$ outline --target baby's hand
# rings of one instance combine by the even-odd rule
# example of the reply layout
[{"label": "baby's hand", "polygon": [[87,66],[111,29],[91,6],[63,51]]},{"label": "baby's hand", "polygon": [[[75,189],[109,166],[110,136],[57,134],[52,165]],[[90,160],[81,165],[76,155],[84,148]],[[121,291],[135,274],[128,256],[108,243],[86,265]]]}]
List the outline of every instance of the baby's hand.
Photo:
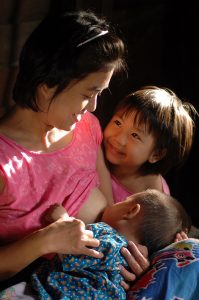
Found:
[{"label": "baby's hand", "polygon": [[46,215],[45,216],[45,220],[47,223],[51,223],[57,221],[59,219],[65,220],[65,221],[74,219],[70,217],[69,216],[65,209],[62,205],[58,204],[55,204],[51,206],[50,207],[47,211]]},{"label": "baby's hand", "polygon": [[178,242],[185,239],[188,239],[187,233],[186,233],[183,231],[182,231],[178,233],[177,232],[174,242]]}]

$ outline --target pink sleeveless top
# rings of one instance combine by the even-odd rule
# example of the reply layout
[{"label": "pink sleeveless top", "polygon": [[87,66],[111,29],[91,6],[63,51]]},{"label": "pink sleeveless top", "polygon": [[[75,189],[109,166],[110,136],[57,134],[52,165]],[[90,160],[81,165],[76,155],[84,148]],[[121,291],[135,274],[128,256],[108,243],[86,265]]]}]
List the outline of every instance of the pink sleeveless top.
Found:
[{"label": "pink sleeveless top", "polygon": [[[119,183],[117,179],[113,176],[111,176],[112,187],[113,195],[114,202],[117,203],[122,201],[128,197],[128,196],[132,195],[132,192],[129,192],[124,186]],[[170,195],[170,192],[169,187],[165,179],[161,176],[162,184],[162,191],[166,194]]]},{"label": "pink sleeveless top", "polygon": [[88,112],[82,116],[81,122],[77,123],[73,133],[73,138],[69,145],[63,149],[51,153],[41,154],[28,150],[17,144],[13,141],[5,137],[0,135],[0,171],[3,175],[6,183],[6,187],[0,197],[0,244],[20,239],[24,236],[42,227],[42,218],[49,206],[55,203],[59,203],[63,205],[71,216],[75,216],[78,212],[80,208],[88,198],[90,191],[95,187],[99,185],[99,179],[96,170],[96,165],[97,153],[102,140],[101,127],[96,117],[92,114]]}]

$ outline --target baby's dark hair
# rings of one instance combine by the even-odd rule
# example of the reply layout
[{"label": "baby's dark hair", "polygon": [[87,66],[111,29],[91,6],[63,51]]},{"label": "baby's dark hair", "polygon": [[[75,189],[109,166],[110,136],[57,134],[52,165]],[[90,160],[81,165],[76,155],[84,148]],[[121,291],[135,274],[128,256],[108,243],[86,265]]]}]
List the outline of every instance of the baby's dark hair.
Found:
[{"label": "baby's dark hair", "polygon": [[[16,103],[22,107],[26,108],[30,108],[35,111],[40,111],[36,101],[36,97],[37,87],[42,84],[46,84],[49,87],[56,87],[54,97],[65,89],[70,82],[74,79],[79,80],[85,77],[90,73],[102,70],[106,71],[113,67],[115,72],[126,69],[125,57],[126,51],[123,41],[116,35],[114,29],[108,24],[104,18],[100,18],[91,11],[68,12],[58,16],[47,16],[32,33],[26,42],[21,52],[19,63],[19,70],[13,92],[13,98]],[[105,35],[98,35],[103,31],[108,31]],[[83,43],[90,39],[91,41]]]},{"label": "baby's dark hair", "polygon": [[197,112],[191,103],[181,101],[174,92],[167,88],[162,88],[154,86],[145,86],[135,92],[130,94],[121,101],[116,108],[115,114],[119,112],[123,115],[128,116],[135,113],[135,119],[136,125],[144,125],[148,133],[152,133],[156,139],[155,150],[158,153],[164,152],[165,153],[162,159],[154,163],[147,162],[141,167],[140,172],[141,175],[154,174],[160,174],[165,175],[171,168],[182,165],[185,162],[192,147],[195,130],[195,125],[194,123]]},{"label": "baby's dark hair", "polygon": [[191,220],[184,208],[175,198],[159,191],[153,189],[149,189],[145,191],[133,195],[136,203],[140,204],[140,222],[139,222],[137,235],[138,235],[140,244],[147,246],[149,254],[150,255],[157,251],[174,242],[176,234],[182,231],[189,233],[191,226]]}]

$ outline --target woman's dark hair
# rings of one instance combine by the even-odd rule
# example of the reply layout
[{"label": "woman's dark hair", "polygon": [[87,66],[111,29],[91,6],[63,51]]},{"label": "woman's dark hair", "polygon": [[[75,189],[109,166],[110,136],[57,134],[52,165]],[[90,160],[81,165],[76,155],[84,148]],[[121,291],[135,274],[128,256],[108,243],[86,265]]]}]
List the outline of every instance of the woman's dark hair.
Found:
[{"label": "woman's dark hair", "polygon": [[194,121],[197,112],[191,103],[181,101],[174,92],[167,88],[162,88],[154,86],[146,86],[131,94],[130,94],[121,101],[116,108],[115,114],[119,112],[125,116],[135,115],[134,122],[138,125],[144,125],[147,132],[152,134],[155,138],[155,145],[154,150],[158,153],[164,153],[163,157],[158,161],[154,163],[147,162],[140,168],[139,172],[141,175],[154,174],[160,174],[165,175],[171,168],[182,165],[188,156],[192,147],[195,128]]},{"label": "woman's dark hair", "polygon": [[138,193],[134,195],[136,203],[140,204],[141,208],[140,215],[140,219],[138,229],[139,242],[147,247],[149,254],[150,255],[157,251],[174,242],[177,233],[184,231],[188,234],[191,228],[191,219],[180,202],[171,196],[163,193],[157,190],[149,189],[148,190]]},{"label": "woman's dark hair", "polygon": [[[125,70],[125,58],[126,50],[124,44],[104,18],[100,18],[90,11],[81,11],[77,12],[72,12],[57,16],[47,16],[32,33],[26,42],[21,52],[19,60],[19,70],[13,92],[13,98],[16,103],[22,107],[26,108],[30,108],[35,111],[39,110],[36,101],[36,97],[37,87],[42,84],[46,84],[49,87],[56,87],[54,96],[60,93],[74,79],[80,80],[90,73],[102,70],[106,70],[114,66],[114,71]],[[105,30],[109,32],[81,45],[80,44],[98,35]]]}]

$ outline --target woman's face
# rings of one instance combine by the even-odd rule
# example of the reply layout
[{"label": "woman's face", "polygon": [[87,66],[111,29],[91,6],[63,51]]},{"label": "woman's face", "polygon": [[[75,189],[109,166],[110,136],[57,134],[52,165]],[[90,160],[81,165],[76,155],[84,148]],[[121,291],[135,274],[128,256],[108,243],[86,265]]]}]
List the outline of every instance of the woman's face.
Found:
[{"label": "woman's face", "polygon": [[50,105],[49,104],[51,98],[55,92],[55,88],[46,88],[47,100],[44,106],[42,102],[43,109],[46,113],[47,120],[46,121],[47,125],[58,128],[63,130],[70,131],[74,129],[77,122],[81,120],[81,115],[87,111],[91,112],[95,110],[97,105],[97,98],[101,93],[104,89],[108,88],[110,80],[112,76],[114,69],[107,71],[100,71],[90,74],[81,80],[72,80],[68,86],[60,93],[54,97]]}]

